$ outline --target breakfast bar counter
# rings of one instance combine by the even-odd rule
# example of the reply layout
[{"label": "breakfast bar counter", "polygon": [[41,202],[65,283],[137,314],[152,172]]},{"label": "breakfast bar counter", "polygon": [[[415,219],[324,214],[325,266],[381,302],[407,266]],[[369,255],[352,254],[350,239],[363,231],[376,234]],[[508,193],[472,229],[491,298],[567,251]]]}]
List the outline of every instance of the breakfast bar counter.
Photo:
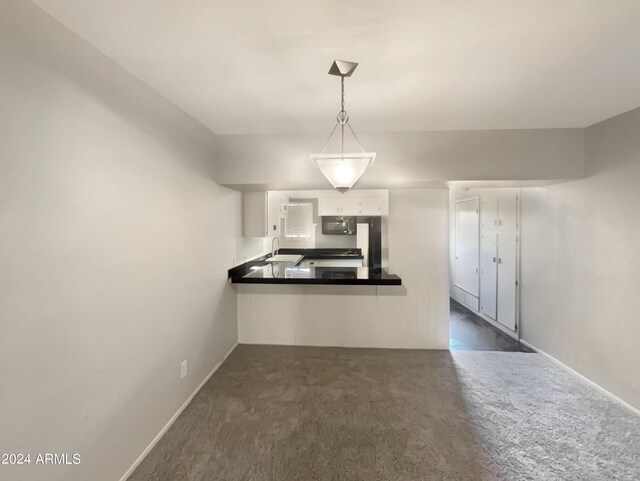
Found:
[{"label": "breakfast bar counter", "polygon": [[[402,285],[401,277],[388,273],[385,269],[379,268],[357,266],[358,262],[350,264],[349,260],[360,260],[364,259],[359,249],[280,249],[278,256],[274,257],[268,255],[245,263],[230,269],[228,274],[231,282],[235,284],[314,284],[337,285]],[[282,261],[273,261],[280,258],[287,259]]]}]

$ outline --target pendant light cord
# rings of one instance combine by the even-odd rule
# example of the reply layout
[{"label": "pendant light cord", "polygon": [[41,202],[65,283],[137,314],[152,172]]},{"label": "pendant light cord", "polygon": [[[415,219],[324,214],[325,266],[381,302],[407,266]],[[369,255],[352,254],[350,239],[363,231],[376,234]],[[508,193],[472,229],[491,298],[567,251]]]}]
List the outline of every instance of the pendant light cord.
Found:
[{"label": "pendant light cord", "polygon": [[345,113],[344,106],[345,108],[345,96],[344,81],[345,77],[343,75],[341,78],[341,113]]},{"label": "pendant light cord", "polygon": [[367,153],[358,138],[348,121],[348,116],[345,110],[345,77],[341,75],[341,110],[338,115],[338,121],[329,135],[320,154],[323,154],[336,129],[340,124],[341,128],[341,158],[344,162],[344,128],[346,123],[363,153]]},{"label": "pendant light cord", "polygon": [[[341,112],[343,119],[346,114],[344,108],[345,102],[344,98],[345,94],[344,85],[344,75],[341,78]],[[343,121],[345,122],[341,122],[341,160],[344,161],[344,124],[348,122],[348,120]]]}]

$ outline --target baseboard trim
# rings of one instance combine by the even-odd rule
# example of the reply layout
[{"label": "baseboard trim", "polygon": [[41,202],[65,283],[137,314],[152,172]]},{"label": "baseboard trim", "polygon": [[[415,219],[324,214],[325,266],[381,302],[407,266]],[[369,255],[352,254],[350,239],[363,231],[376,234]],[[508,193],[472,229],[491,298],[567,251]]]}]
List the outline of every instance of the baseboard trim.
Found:
[{"label": "baseboard trim", "polygon": [[590,386],[614,402],[630,411],[635,415],[640,416],[640,409],[636,408],[588,378],[573,369],[546,352],[521,339],[520,338],[520,343],[542,355],[563,369]]},{"label": "baseboard trim", "polygon": [[224,357],[212,370],[198,386],[177,411],[170,419],[144,450],[120,479],[120,481],[126,481],[149,453],[160,440],[171,426],[199,392],[229,356],[236,348],[239,345],[237,341],[232,348],[226,353]]},{"label": "baseboard trim", "polygon": [[314,348],[325,348],[350,349],[377,350],[439,350],[446,351],[450,350],[448,344],[445,346],[377,346],[369,345],[365,346],[361,345],[355,345],[323,344],[296,344],[288,343],[266,342],[260,342],[240,341],[239,344],[244,345],[266,346],[289,347]]}]

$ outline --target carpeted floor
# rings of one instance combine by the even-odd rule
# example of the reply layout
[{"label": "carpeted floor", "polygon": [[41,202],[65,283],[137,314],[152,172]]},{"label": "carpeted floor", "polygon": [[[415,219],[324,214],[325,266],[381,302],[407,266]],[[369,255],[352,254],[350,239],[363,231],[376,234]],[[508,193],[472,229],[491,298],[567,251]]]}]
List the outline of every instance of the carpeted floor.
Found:
[{"label": "carpeted floor", "polygon": [[237,348],[129,479],[134,480],[223,480],[227,481],[392,480],[640,480],[640,418],[611,402],[537,354],[510,352],[430,351],[250,346],[241,345]]}]

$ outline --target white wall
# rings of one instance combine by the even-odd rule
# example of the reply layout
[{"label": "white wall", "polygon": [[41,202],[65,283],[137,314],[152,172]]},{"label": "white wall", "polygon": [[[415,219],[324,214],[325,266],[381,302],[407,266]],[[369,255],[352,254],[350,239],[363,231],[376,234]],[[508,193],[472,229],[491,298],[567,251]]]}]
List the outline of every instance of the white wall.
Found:
[{"label": "white wall", "polygon": [[[364,146],[377,153],[376,161],[357,185],[358,189],[405,187],[443,187],[447,180],[508,180],[535,181],[582,178],[584,171],[584,129],[539,129],[524,130],[357,133]],[[216,173],[218,182],[227,185],[253,184],[274,189],[327,189],[327,183],[312,165],[309,154],[320,150],[328,132],[312,135],[219,135]]]},{"label": "white wall", "polygon": [[403,286],[302,286],[238,285],[239,341],[245,343],[365,347],[448,349],[449,342],[448,259],[448,191],[444,189],[390,190],[389,198],[388,235],[389,271],[399,275],[403,281]]},{"label": "white wall", "polygon": [[[0,453],[79,453],[83,462],[77,466],[1,466],[0,478],[16,480],[117,480],[212,369],[237,342],[236,294],[226,281],[226,271],[237,249],[253,249],[236,239],[241,194],[218,186],[209,177],[214,138],[208,131],[30,3],[5,0],[0,10],[0,263]],[[178,379],[181,360],[189,361],[189,374],[182,380]]]},{"label": "white wall", "polygon": [[640,408],[640,321],[637,299],[640,286],[640,148],[640,108],[590,127],[586,131],[586,179],[547,187],[522,190],[521,210],[522,228],[521,260],[522,264],[521,302],[522,338],[556,358],[634,406]]}]

